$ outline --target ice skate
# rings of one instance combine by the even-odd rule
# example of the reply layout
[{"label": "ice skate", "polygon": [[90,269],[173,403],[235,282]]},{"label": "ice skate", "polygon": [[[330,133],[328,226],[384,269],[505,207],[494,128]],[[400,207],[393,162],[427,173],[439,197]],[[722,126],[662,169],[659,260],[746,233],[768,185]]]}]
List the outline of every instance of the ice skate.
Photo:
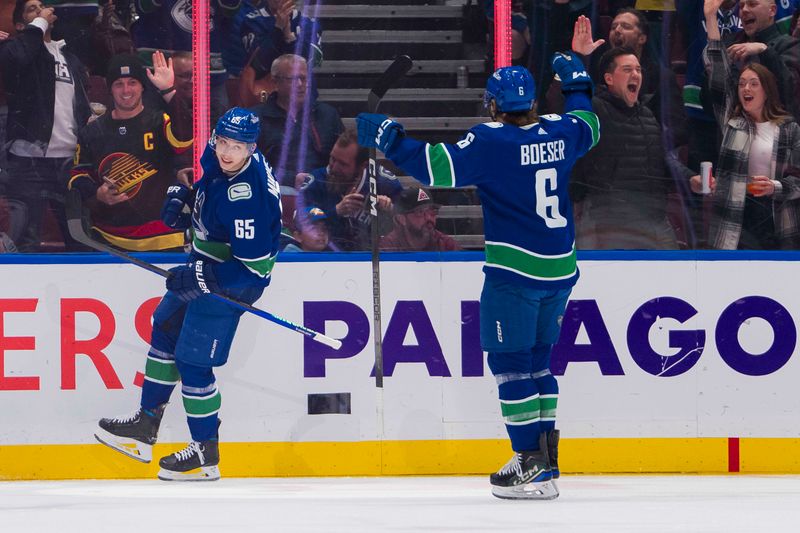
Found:
[{"label": "ice skate", "polygon": [[526,451],[516,452],[512,458],[496,473],[490,475],[490,482],[492,486],[492,494],[499,498],[512,499],[551,500],[559,496],[558,488],[554,481],[550,467],[550,461],[547,450],[547,439],[544,434],[540,434],[539,441],[540,447],[539,451]]},{"label": "ice skate", "polygon": [[152,459],[152,448],[156,441],[161,420],[167,403],[165,403],[153,409],[140,409],[127,416],[112,418],[104,418],[100,420],[95,435],[98,441],[138,461],[149,463]]},{"label": "ice skate", "polygon": [[550,469],[551,469],[552,479],[558,479],[560,476],[560,472],[558,464],[558,446],[560,438],[560,430],[554,429],[546,434],[547,436],[547,446]]},{"label": "ice skate", "polygon": [[200,442],[192,441],[182,450],[163,458],[158,462],[161,468],[158,474],[158,478],[165,481],[214,481],[220,479],[220,474],[218,466],[219,461],[218,440],[213,440]]}]

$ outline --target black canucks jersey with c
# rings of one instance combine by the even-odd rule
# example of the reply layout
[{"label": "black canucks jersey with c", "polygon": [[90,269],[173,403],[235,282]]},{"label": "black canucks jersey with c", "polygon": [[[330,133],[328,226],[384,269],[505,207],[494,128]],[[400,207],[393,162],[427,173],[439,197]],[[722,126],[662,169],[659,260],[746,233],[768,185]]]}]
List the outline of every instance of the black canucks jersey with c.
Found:
[{"label": "black canucks jersey with c", "polygon": [[217,276],[223,286],[231,287],[255,284],[268,285],[279,247],[279,239],[281,228],[281,210],[279,186],[262,154],[258,150],[250,157],[242,170],[234,176],[228,176],[222,172],[212,148],[207,146],[202,157],[203,178],[194,185],[196,197],[192,218],[193,226],[193,255],[198,254],[222,263],[216,267]]},{"label": "black canucks jersey with c", "polygon": [[[146,109],[131,119],[115,120],[109,112],[83,127],[78,134],[78,144],[70,180],[70,189],[76,180],[90,178],[97,187],[105,180],[115,182],[118,188],[129,196],[130,200],[109,206],[94,199],[89,200],[93,224],[105,239],[115,245],[128,250],[159,250],[179,247],[184,244],[183,233],[165,226],[159,217],[167,188],[174,183],[173,159],[175,154],[180,153],[191,147],[193,140],[181,141],[173,135],[169,116],[159,111]],[[127,191],[123,187],[140,180]]]},{"label": "black canucks jersey with c", "polygon": [[568,97],[567,104],[572,110],[563,115],[544,115],[539,122],[521,127],[495,122],[476,125],[456,144],[428,144],[405,137],[386,155],[420,182],[433,186],[458,187],[472,185],[477,186],[483,209],[486,241],[486,263],[484,269],[487,275],[539,288],[555,288],[573,286],[578,277],[575,247],[575,235],[568,185],[571,170],[576,161],[599,141],[599,123],[589,104],[585,109],[575,109],[589,99],[584,96],[581,100]]}]

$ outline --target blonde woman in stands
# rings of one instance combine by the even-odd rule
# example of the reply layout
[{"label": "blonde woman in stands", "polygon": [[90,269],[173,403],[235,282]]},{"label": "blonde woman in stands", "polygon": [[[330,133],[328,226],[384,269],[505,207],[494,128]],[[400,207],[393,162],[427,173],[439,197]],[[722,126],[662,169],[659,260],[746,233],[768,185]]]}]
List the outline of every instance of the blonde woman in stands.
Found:
[{"label": "blonde woman in stands", "polygon": [[[723,137],[719,158],[715,171],[716,181],[712,184],[713,208],[708,241],[711,247],[719,249],[800,249],[800,127],[784,109],[781,103],[775,75],[761,64],[751,63],[742,67],[737,86],[730,86],[727,80],[731,66],[728,51],[721,41],[715,15],[722,0],[704,0],[704,10],[708,31],[707,53],[710,64],[709,82],[716,115]],[[691,182],[694,192],[700,192],[700,181],[696,176]]]}]

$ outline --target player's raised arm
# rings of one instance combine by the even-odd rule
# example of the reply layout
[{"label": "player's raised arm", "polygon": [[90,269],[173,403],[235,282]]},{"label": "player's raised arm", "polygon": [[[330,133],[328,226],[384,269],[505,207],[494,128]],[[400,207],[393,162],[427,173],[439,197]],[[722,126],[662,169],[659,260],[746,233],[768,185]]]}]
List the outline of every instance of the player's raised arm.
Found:
[{"label": "player's raised arm", "polygon": [[600,135],[600,127],[598,118],[592,109],[592,101],[593,83],[580,59],[575,54],[558,52],[553,55],[552,64],[553,70],[560,79],[565,99],[565,114],[573,118],[573,122],[576,126],[574,135],[578,138],[577,144],[579,153],[582,155],[598,143]]},{"label": "player's raised arm", "polygon": [[459,187],[478,184],[490,178],[496,167],[493,157],[497,155],[494,148],[499,139],[490,132],[502,126],[498,121],[501,114],[515,115],[519,124],[536,122],[534,107],[535,97],[535,83],[530,73],[522,67],[508,67],[497,70],[489,77],[483,102],[491,114],[493,122],[488,124],[480,124],[470,129],[459,142],[452,144],[447,143],[429,144],[406,136],[402,125],[382,114],[360,113],[357,118],[359,142],[362,146],[379,148],[392,161],[425,185],[443,187]]}]

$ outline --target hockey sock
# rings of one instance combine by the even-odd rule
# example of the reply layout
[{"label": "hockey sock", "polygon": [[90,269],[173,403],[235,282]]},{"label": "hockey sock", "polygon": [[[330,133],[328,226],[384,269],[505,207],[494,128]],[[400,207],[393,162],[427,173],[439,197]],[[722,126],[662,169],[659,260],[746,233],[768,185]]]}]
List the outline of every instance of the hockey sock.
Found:
[{"label": "hockey sock", "polygon": [[511,442],[513,451],[530,451],[539,450],[540,420],[540,397],[536,382],[532,379],[530,369],[530,352],[493,353],[489,353],[489,365],[497,380],[501,411]]},{"label": "hockey sock", "polygon": [[552,345],[548,344],[538,344],[532,349],[533,359],[533,368],[532,377],[535,382],[540,395],[540,423],[542,432],[550,432],[555,428],[556,414],[559,388],[556,378],[551,373],[549,367]]},{"label": "hockey sock", "polygon": [[142,386],[141,407],[148,410],[156,407],[168,401],[175,387],[180,380],[180,376],[175,361],[164,357],[165,354],[156,354],[152,348],[147,357],[144,380]]},{"label": "hockey sock", "polygon": [[181,370],[182,386],[181,390],[189,428],[193,440],[199,442],[218,439],[218,414],[221,404],[221,396],[217,388],[212,367],[200,367],[179,362],[177,367]]},{"label": "hockey sock", "polygon": [[555,429],[556,415],[558,396],[558,386],[555,378],[548,369],[532,375],[540,394],[540,419],[541,431],[545,432],[549,432]]}]

